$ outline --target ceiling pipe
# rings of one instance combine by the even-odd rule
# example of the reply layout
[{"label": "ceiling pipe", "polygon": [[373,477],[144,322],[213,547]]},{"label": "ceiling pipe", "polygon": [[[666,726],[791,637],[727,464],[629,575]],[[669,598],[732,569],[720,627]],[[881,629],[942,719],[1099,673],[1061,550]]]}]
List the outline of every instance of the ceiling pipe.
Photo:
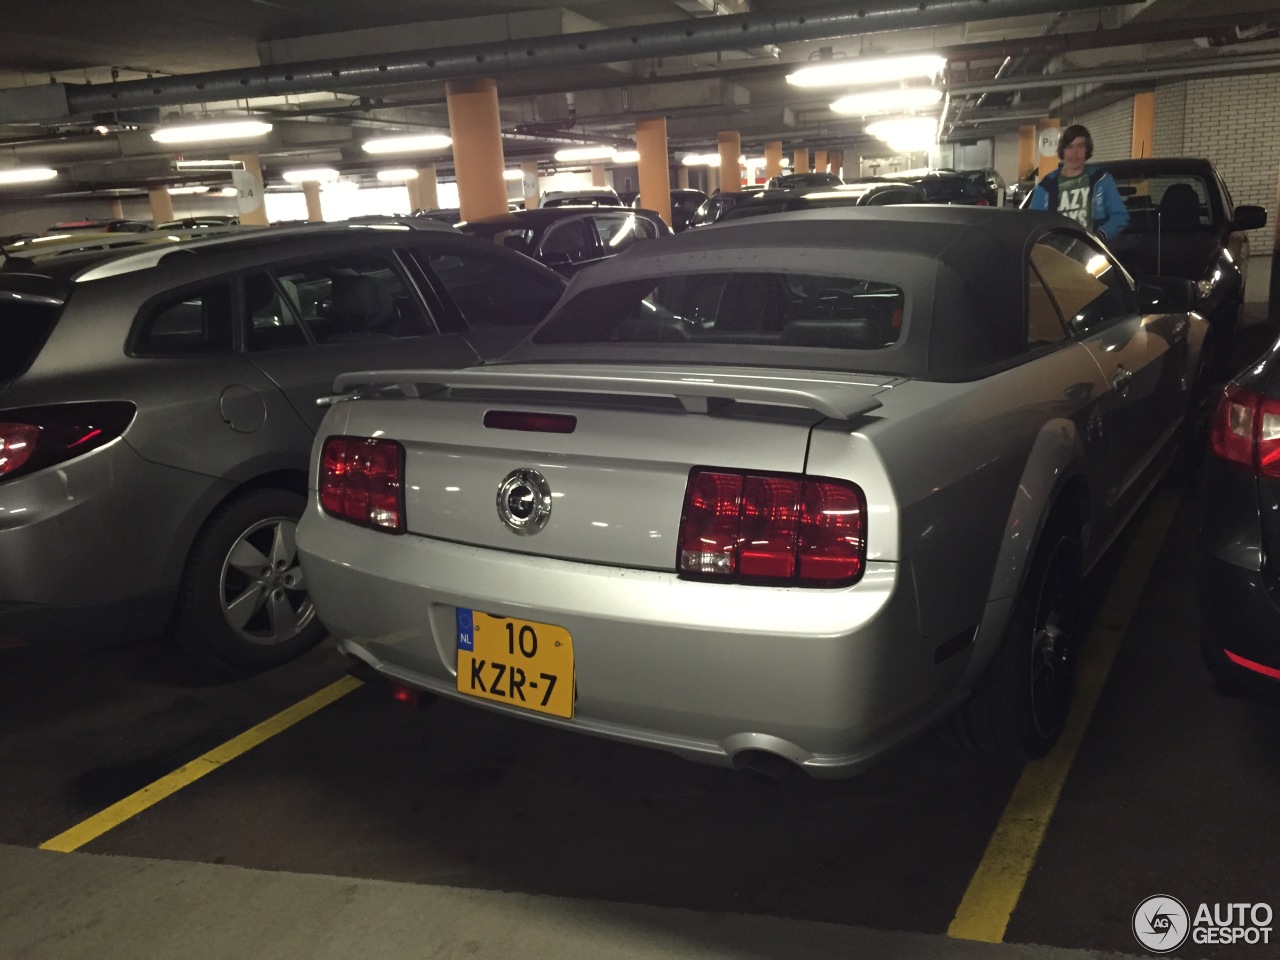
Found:
[{"label": "ceiling pipe", "polygon": [[[1113,6],[1113,0],[882,0],[859,5],[844,1],[791,9],[784,15],[755,13],[677,21],[649,25],[394,54],[372,55],[96,85],[66,85],[65,106],[72,115],[247,98],[482,76],[490,77],[537,68],[572,66],[687,55],[742,48],[993,19]],[[5,102],[0,97],[0,123],[5,119]]]},{"label": "ceiling pipe", "polygon": [[1269,72],[1280,71],[1280,54],[1269,54],[1212,58],[1203,60],[1183,59],[1177,62],[1138,62],[1126,67],[1110,67],[1038,76],[1020,76],[969,83],[951,84],[949,92],[957,96],[980,93],[1018,91],[1037,88],[1056,88],[1094,83],[1148,82],[1153,80],[1218,75],[1247,72]]}]

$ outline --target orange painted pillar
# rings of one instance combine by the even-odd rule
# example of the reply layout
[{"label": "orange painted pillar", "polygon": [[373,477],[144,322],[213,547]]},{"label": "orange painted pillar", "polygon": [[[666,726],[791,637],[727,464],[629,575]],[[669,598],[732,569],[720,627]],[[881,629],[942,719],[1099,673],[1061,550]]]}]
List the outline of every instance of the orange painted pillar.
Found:
[{"label": "orange painted pillar", "polygon": [[1016,176],[1019,180],[1027,176],[1035,174],[1038,168],[1038,161],[1036,155],[1036,127],[1032,125],[1023,125],[1019,127],[1018,154]]},{"label": "orange painted pillar", "polygon": [[536,209],[539,205],[541,195],[538,166],[536,161],[522,163],[521,167],[522,177],[522,191],[526,209]]},{"label": "orange painted pillar", "polygon": [[1131,158],[1148,158],[1152,156],[1154,132],[1154,92],[1144,92],[1133,95],[1133,115],[1131,149]]},{"label": "orange painted pillar", "polygon": [[417,177],[410,181],[410,196],[415,209],[432,210],[439,208],[437,171],[435,164],[427,164],[417,167]]},{"label": "orange painted pillar", "polygon": [[467,221],[505,214],[508,209],[506,186],[504,176],[505,162],[503,152],[496,81],[486,78],[449,80],[446,84],[447,105],[461,218]]},{"label": "orange painted pillar", "polygon": [[720,159],[719,176],[722,192],[739,192],[741,188],[741,139],[738,131],[719,131],[718,136],[718,150]]},{"label": "orange painted pillar", "polygon": [[320,192],[320,184],[315,181],[305,181],[302,186],[306,206],[308,222],[323,222]]},{"label": "orange painted pillar", "polygon": [[1042,118],[1037,125],[1037,143],[1038,165],[1037,175],[1041,178],[1058,168],[1059,161],[1056,150],[1057,141],[1060,136],[1060,121],[1055,118]]},{"label": "orange painted pillar", "polygon": [[708,166],[703,168],[705,171],[706,187],[705,191],[708,195],[712,195],[720,188],[719,175],[719,168],[715,166]]},{"label": "orange painted pillar", "polygon": [[829,172],[837,176],[842,176],[841,172],[843,165],[843,155],[841,151],[831,151],[828,155],[828,164]]},{"label": "orange painted pillar", "polygon": [[172,199],[165,186],[149,188],[148,193],[153,222],[157,224],[176,219]]},{"label": "orange painted pillar", "polygon": [[777,140],[766,142],[764,150],[764,156],[765,160],[764,175],[766,179],[782,174],[782,142]]},{"label": "orange painted pillar", "polygon": [[244,170],[232,171],[233,184],[237,187],[237,204],[240,224],[265,226],[269,224],[265,208],[265,188],[259,158],[255,153],[246,155],[230,155],[229,160],[242,162]]},{"label": "orange painted pillar", "polygon": [[826,172],[828,165],[828,156],[826,150],[815,150],[813,156],[813,168],[815,172]]},{"label": "orange painted pillar", "polygon": [[667,224],[672,224],[666,117],[639,119],[636,123],[636,143],[639,154],[638,169],[638,181],[641,207],[657,212]]},{"label": "orange painted pillar", "polygon": [[798,148],[794,151],[793,164],[792,169],[794,173],[801,173],[808,172],[810,168],[809,151],[807,147]]}]

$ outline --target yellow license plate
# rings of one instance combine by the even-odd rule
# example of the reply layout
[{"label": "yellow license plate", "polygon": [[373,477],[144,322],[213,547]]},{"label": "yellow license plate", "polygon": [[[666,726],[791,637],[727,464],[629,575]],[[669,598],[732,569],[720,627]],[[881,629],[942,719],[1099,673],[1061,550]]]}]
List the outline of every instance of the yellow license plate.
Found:
[{"label": "yellow license plate", "polygon": [[571,635],[564,628],[553,625],[493,616],[478,611],[457,608],[457,688],[461,693],[509,705],[566,718],[572,718],[574,699],[574,668]]}]

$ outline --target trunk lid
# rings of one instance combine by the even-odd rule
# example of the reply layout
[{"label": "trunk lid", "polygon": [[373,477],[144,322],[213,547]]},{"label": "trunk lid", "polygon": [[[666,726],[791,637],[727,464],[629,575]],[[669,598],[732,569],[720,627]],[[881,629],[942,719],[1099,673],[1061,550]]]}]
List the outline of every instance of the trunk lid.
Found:
[{"label": "trunk lid", "polygon": [[[383,436],[401,441],[406,449],[406,519],[408,532],[455,542],[555,558],[643,569],[674,569],[681,516],[690,468],[698,465],[763,472],[803,473],[812,426],[828,417],[853,420],[880,405],[874,396],[893,382],[887,378],[837,374],[799,375],[786,371],[735,371],[538,365],[447,371],[394,371],[343,376],[338,382],[365,392],[392,387],[406,399],[355,402],[348,407],[348,434]],[[551,414],[574,418],[572,432],[550,433],[485,425],[486,413]],[[512,512],[510,497],[549,495],[551,508],[541,529],[519,533],[507,521]]]}]

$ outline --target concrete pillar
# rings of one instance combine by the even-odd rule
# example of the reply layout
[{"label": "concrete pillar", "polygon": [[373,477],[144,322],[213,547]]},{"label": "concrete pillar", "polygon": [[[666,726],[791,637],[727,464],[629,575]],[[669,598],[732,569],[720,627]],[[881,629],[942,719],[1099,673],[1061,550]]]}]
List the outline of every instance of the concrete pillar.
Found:
[{"label": "concrete pillar", "polygon": [[1154,92],[1143,92],[1133,95],[1133,118],[1130,158],[1151,158],[1154,133]]},{"label": "concrete pillar", "polygon": [[797,148],[794,152],[792,169],[794,173],[802,173],[810,171],[809,151],[806,146],[801,148]]},{"label": "concrete pillar", "polygon": [[537,161],[527,162],[521,164],[523,197],[526,209],[535,209],[539,206],[541,193]]},{"label": "concrete pillar", "polygon": [[829,172],[837,176],[842,176],[843,158],[843,153],[840,151],[830,151],[828,155],[828,162]]},{"label": "concrete pillar", "polygon": [[738,131],[720,131],[718,135],[718,150],[720,159],[719,176],[722,192],[738,192],[741,188],[741,168],[739,160],[741,153],[741,139]]},{"label": "concrete pillar", "polygon": [[813,154],[813,167],[814,171],[819,173],[827,171],[828,163],[828,154],[826,150],[815,150]]},{"label": "concrete pillar", "polygon": [[324,219],[321,206],[320,185],[318,181],[306,181],[302,183],[307,212],[307,220],[312,223],[323,222]]},{"label": "concrete pillar", "polygon": [[764,153],[765,162],[764,175],[766,179],[776,176],[780,176],[782,172],[782,141],[770,141],[765,144]]},{"label": "concrete pillar", "polygon": [[162,186],[148,189],[152,219],[155,224],[176,219],[172,199],[166,187]]},{"label": "concrete pillar", "polygon": [[418,176],[410,183],[414,185],[411,189],[410,195],[416,202],[415,209],[432,210],[439,208],[437,171],[435,164],[426,164],[416,168]]},{"label": "concrete pillar", "polygon": [[255,153],[244,155],[231,155],[229,159],[243,163],[244,171],[232,171],[232,178],[238,192],[237,201],[240,223],[244,225],[269,225],[265,207],[265,189],[259,159]]},{"label": "concrete pillar", "polygon": [[707,166],[703,168],[705,172],[706,185],[705,192],[709,195],[713,194],[720,188],[719,173],[719,167]]},{"label": "concrete pillar", "polygon": [[680,189],[688,189],[690,186],[689,167],[682,165],[677,168],[677,187]]},{"label": "concrete pillar", "polygon": [[118,198],[113,198],[110,202],[110,217],[113,219],[124,219],[124,213],[122,201]]},{"label": "concrete pillar", "polygon": [[504,172],[505,166],[500,125],[496,81],[486,78],[450,80],[445,84],[454,163],[460,200],[460,215],[465,221],[506,214],[508,208]]},{"label": "concrete pillar", "polygon": [[640,157],[638,163],[638,178],[641,207],[655,211],[670,226],[672,222],[671,207],[667,126],[665,117],[641,119],[636,122],[636,143]]},{"label": "concrete pillar", "polygon": [[602,188],[606,187],[606,168],[604,162],[594,162],[591,164],[592,186]]},{"label": "concrete pillar", "polygon": [[1038,163],[1036,156],[1036,127],[1032,125],[1023,125],[1019,127],[1018,154],[1016,176],[1019,180],[1037,171]]},{"label": "concrete pillar", "polygon": [[1041,178],[1058,168],[1059,162],[1055,145],[1060,134],[1060,121],[1055,118],[1042,118],[1037,125],[1037,145],[1038,165],[1037,176]]}]

